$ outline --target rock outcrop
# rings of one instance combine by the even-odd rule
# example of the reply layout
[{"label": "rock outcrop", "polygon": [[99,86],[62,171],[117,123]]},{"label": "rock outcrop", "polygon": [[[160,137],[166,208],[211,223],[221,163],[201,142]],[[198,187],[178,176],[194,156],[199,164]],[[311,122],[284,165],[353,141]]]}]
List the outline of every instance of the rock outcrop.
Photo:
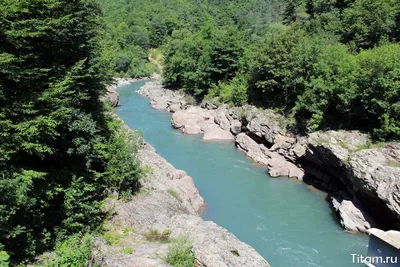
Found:
[{"label": "rock outcrop", "polygon": [[214,111],[210,110],[203,109],[199,107],[192,106],[184,110],[180,110],[176,112],[172,115],[171,123],[173,127],[180,130],[184,133],[189,134],[204,134],[203,139],[206,140],[233,140],[234,138],[229,130],[230,124],[226,126],[227,130],[222,129],[219,125],[215,123],[217,115]]},{"label": "rock outcrop", "polygon": [[165,110],[172,112],[175,112],[181,109],[186,108],[186,102],[183,95],[181,95],[178,91],[168,90],[164,89],[160,80],[148,82],[143,86],[137,92],[142,95],[150,99],[150,104],[154,109]]},{"label": "rock outcrop", "polygon": [[302,180],[304,176],[304,171],[292,163],[288,162],[284,157],[275,152],[271,151],[262,144],[259,144],[247,135],[241,132],[236,138],[236,143],[238,148],[243,151],[251,158],[257,162],[266,166],[269,170],[269,174],[273,177],[285,177],[296,178]]},{"label": "rock outcrop", "polygon": [[398,228],[400,219],[400,144],[396,143],[391,144],[389,143],[380,148],[369,148],[368,139],[366,135],[355,132],[342,132],[328,131],[330,132],[318,133],[320,132],[310,134],[308,145],[308,150],[305,156],[306,161],[327,173],[330,179],[325,181],[325,187],[329,188],[334,187],[345,190],[351,195],[359,200],[360,206],[364,213],[369,213],[381,227],[388,228]]},{"label": "rock outcrop", "polygon": [[[95,243],[95,258],[102,258],[104,263],[108,266],[138,266],[143,267],[170,266],[163,261],[167,254],[169,247],[173,245],[174,239],[185,238],[192,244],[196,258],[197,266],[206,266],[210,267],[231,266],[268,267],[269,265],[254,249],[240,241],[225,229],[212,222],[203,221],[197,213],[204,205],[204,201],[195,186],[191,177],[181,170],[177,170],[163,158],[156,153],[155,149],[145,142],[143,148],[139,152],[139,158],[142,165],[148,168],[147,176],[140,180],[142,187],[141,192],[128,202],[122,202],[110,199],[107,204],[108,208],[112,210],[114,215],[108,222],[106,226],[111,233],[121,236],[121,240],[116,244],[111,245],[99,236]],[[163,234],[163,241],[145,239],[147,234],[151,231]]]},{"label": "rock outcrop", "polygon": [[102,98],[103,102],[104,100],[108,100],[112,103],[111,104],[112,107],[116,107],[120,106],[120,102],[119,95],[117,91],[117,87],[126,86],[134,82],[141,80],[146,80],[150,78],[139,78],[135,79],[127,78],[114,78],[114,83],[106,87],[107,91],[106,95]]},{"label": "rock outcrop", "polygon": [[120,106],[119,94],[118,93],[116,90],[116,86],[112,85],[108,85],[106,89],[107,89],[107,93],[105,97],[105,99],[109,100],[111,102],[111,106],[113,107],[117,107]]},{"label": "rock outcrop", "polygon": [[270,144],[274,144],[277,137],[279,135],[281,136],[285,134],[285,131],[281,127],[279,120],[283,119],[282,117],[271,111],[262,111],[256,113],[253,118],[249,120],[247,127],[248,131],[258,137],[264,140]]}]

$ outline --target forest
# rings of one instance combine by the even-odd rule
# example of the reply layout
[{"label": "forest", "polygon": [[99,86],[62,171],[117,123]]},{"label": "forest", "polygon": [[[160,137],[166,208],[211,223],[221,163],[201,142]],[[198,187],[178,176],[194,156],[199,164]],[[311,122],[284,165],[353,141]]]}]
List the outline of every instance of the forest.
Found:
[{"label": "forest", "polygon": [[[399,141],[400,134],[400,0],[248,0],[34,0],[2,0],[0,4],[0,196],[0,266],[31,259],[47,250],[56,249],[60,255],[52,266],[69,266],[71,261],[84,259],[90,246],[90,233],[99,230],[106,215],[101,208],[104,199],[113,191],[123,198],[133,194],[142,172],[135,155],[138,146],[136,135],[122,131],[120,123],[112,117],[110,107],[99,101],[113,77],[146,77],[157,71],[157,66],[148,59],[149,50],[162,53],[163,79],[165,86],[193,95],[199,101],[206,100],[235,105],[252,104],[281,113],[294,122],[299,133],[330,129],[359,130],[367,133],[376,141]],[[70,253],[69,248],[80,249],[82,253]]]},{"label": "forest", "polygon": [[266,0],[237,1],[233,0],[205,1],[176,0],[164,1],[110,1],[102,0],[109,30],[117,41],[120,50],[114,60],[116,70],[132,73],[138,63],[145,70],[145,54],[138,60],[140,53],[133,54],[141,49],[160,48],[164,59],[164,82],[166,86],[182,90],[195,96],[199,101],[205,98],[222,103],[229,103],[233,105],[253,104],[265,108],[272,108],[294,120],[300,134],[317,130],[340,129],[359,130],[369,133],[374,140],[400,140],[399,68],[400,64],[400,2],[396,0],[335,0],[331,1],[311,0],[292,0],[288,1]]}]

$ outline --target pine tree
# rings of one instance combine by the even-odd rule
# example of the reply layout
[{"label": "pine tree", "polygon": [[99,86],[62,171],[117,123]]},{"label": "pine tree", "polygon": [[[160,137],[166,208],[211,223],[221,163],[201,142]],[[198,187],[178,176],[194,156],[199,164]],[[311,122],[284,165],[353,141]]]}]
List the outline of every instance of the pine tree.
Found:
[{"label": "pine tree", "polygon": [[109,77],[99,56],[97,42],[100,10],[94,0],[4,0],[0,4],[0,76],[0,248],[2,243],[5,250],[11,252],[13,258],[34,255],[52,245],[56,235],[68,234],[88,229],[99,221],[99,209],[100,201],[98,193],[102,186],[99,182],[99,177],[107,169],[99,151],[100,145],[108,142],[110,134],[99,97],[104,91],[104,85]]}]

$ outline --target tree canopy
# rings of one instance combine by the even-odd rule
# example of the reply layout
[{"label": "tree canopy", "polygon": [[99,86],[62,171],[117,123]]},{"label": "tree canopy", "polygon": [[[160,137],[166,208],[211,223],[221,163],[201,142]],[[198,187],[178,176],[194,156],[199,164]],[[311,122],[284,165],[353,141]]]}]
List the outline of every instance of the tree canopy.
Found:
[{"label": "tree canopy", "polygon": [[[331,1],[311,0],[271,1],[263,0],[241,1],[210,1],[171,0],[157,3],[144,3],[137,1],[131,1],[127,4],[117,1],[102,1],[111,15],[118,10],[117,5],[125,7],[126,13],[113,23],[117,24],[124,20],[131,29],[140,25],[149,37],[151,47],[161,47],[164,55],[164,84],[172,88],[180,88],[200,99],[204,97],[215,98],[238,105],[250,103],[266,108],[277,108],[296,118],[298,128],[307,131],[322,129],[348,129],[365,131],[378,140],[399,140],[398,102],[397,97],[399,89],[395,84],[397,69],[395,52],[399,45],[400,2],[396,0],[337,0]],[[365,62],[368,53],[371,64],[376,64],[377,69],[374,73]],[[380,56],[381,51],[386,51],[389,56]],[[377,72],[380,68],[385,68],[385,74]],[[134,7],[139,2],[141,10]]]},{"label": "tree canopy", "polygon": [[107,61],[102,58],[100,45],[101,13],[100,6],[93,0],[4,0],[0,5],[0,26],[0,230],[0,250],[10,255],[13,260],[34,256],[53,246],[56,240],[96,228],[102,220],[101,204],[106,190],[129,191],[134,189],[140,170],[134,156],[133,141],[122,136],[115,121],[108,115],[100,98],[105,92],[105,85],[111,81]]}]

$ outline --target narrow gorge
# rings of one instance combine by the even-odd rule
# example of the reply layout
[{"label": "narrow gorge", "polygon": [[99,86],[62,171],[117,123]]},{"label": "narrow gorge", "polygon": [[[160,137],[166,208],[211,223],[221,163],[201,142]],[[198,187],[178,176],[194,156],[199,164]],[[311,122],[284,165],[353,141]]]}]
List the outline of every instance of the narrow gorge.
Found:
[{"label": "narrow gorge", "polygon": [[[227,118],[225,130],[219,126],[217,116],[206,116],[221,110],[205,102],[202,107],[189,107],[184,96],[180,95],[176,92],[163,89],[158,81],[145,83],[141,82],[119,88],[121,106],[116,112],[129,126],[143,132],[144,138],[154,146],[160,154],[175,166],[184,170],[193,178],[196,185],[207,204],[201,215],[204,219],[213,221],[226,228],[241,240],[252,246],[273,266],[304,266],[304,264],[320,266],[350,266],[348,257],[352,253],[365,253],[367,244],[367,236],[350,234],[340,229],[334,215],[325,199],[330,196],[297,180],[302,178],[307,181],[307,173],[301,165],[285,160],[295,153],[307,153],[299,147],[286,156],[277,153],[270,156],[257,154],[259,150],[264,153],[271,150],[271,146],[265,141],[260,144],[243,132],[246,126],[239,126],[244,116],[241,112],[233,119],[233,123]],[[202,141],[199,135],[184,135],[171,128],[171,114],[156,109],[175,109],[172,118],[172,123],[183,131],[186,127],[177,125],[188,125],[187,129],[192,133],[208,133],[208,140]],[[271,179],[265,171],[267,167],[276,172],[277,176],[291,176],[299,179]],[[238,146],[260,164],[256,166],[232,145],[234,137]],[[175,116],[182,112],[188,112],[190,118],[186,124]],[[152,109],[146,99],[139,96],[135,91],[142,86],[138,92],[150,98]],[[358,228],[360,222],[353,220],[358,213],[353,213],[350,219]],[[280,138],[286,140],[285,133],[281,131],[276,139]],[[258,141],[263,139],[263,135],[259,135]],[[364,217],[359,220],[365,224]],[[190,112],[196,109],[201,111]]]}]

